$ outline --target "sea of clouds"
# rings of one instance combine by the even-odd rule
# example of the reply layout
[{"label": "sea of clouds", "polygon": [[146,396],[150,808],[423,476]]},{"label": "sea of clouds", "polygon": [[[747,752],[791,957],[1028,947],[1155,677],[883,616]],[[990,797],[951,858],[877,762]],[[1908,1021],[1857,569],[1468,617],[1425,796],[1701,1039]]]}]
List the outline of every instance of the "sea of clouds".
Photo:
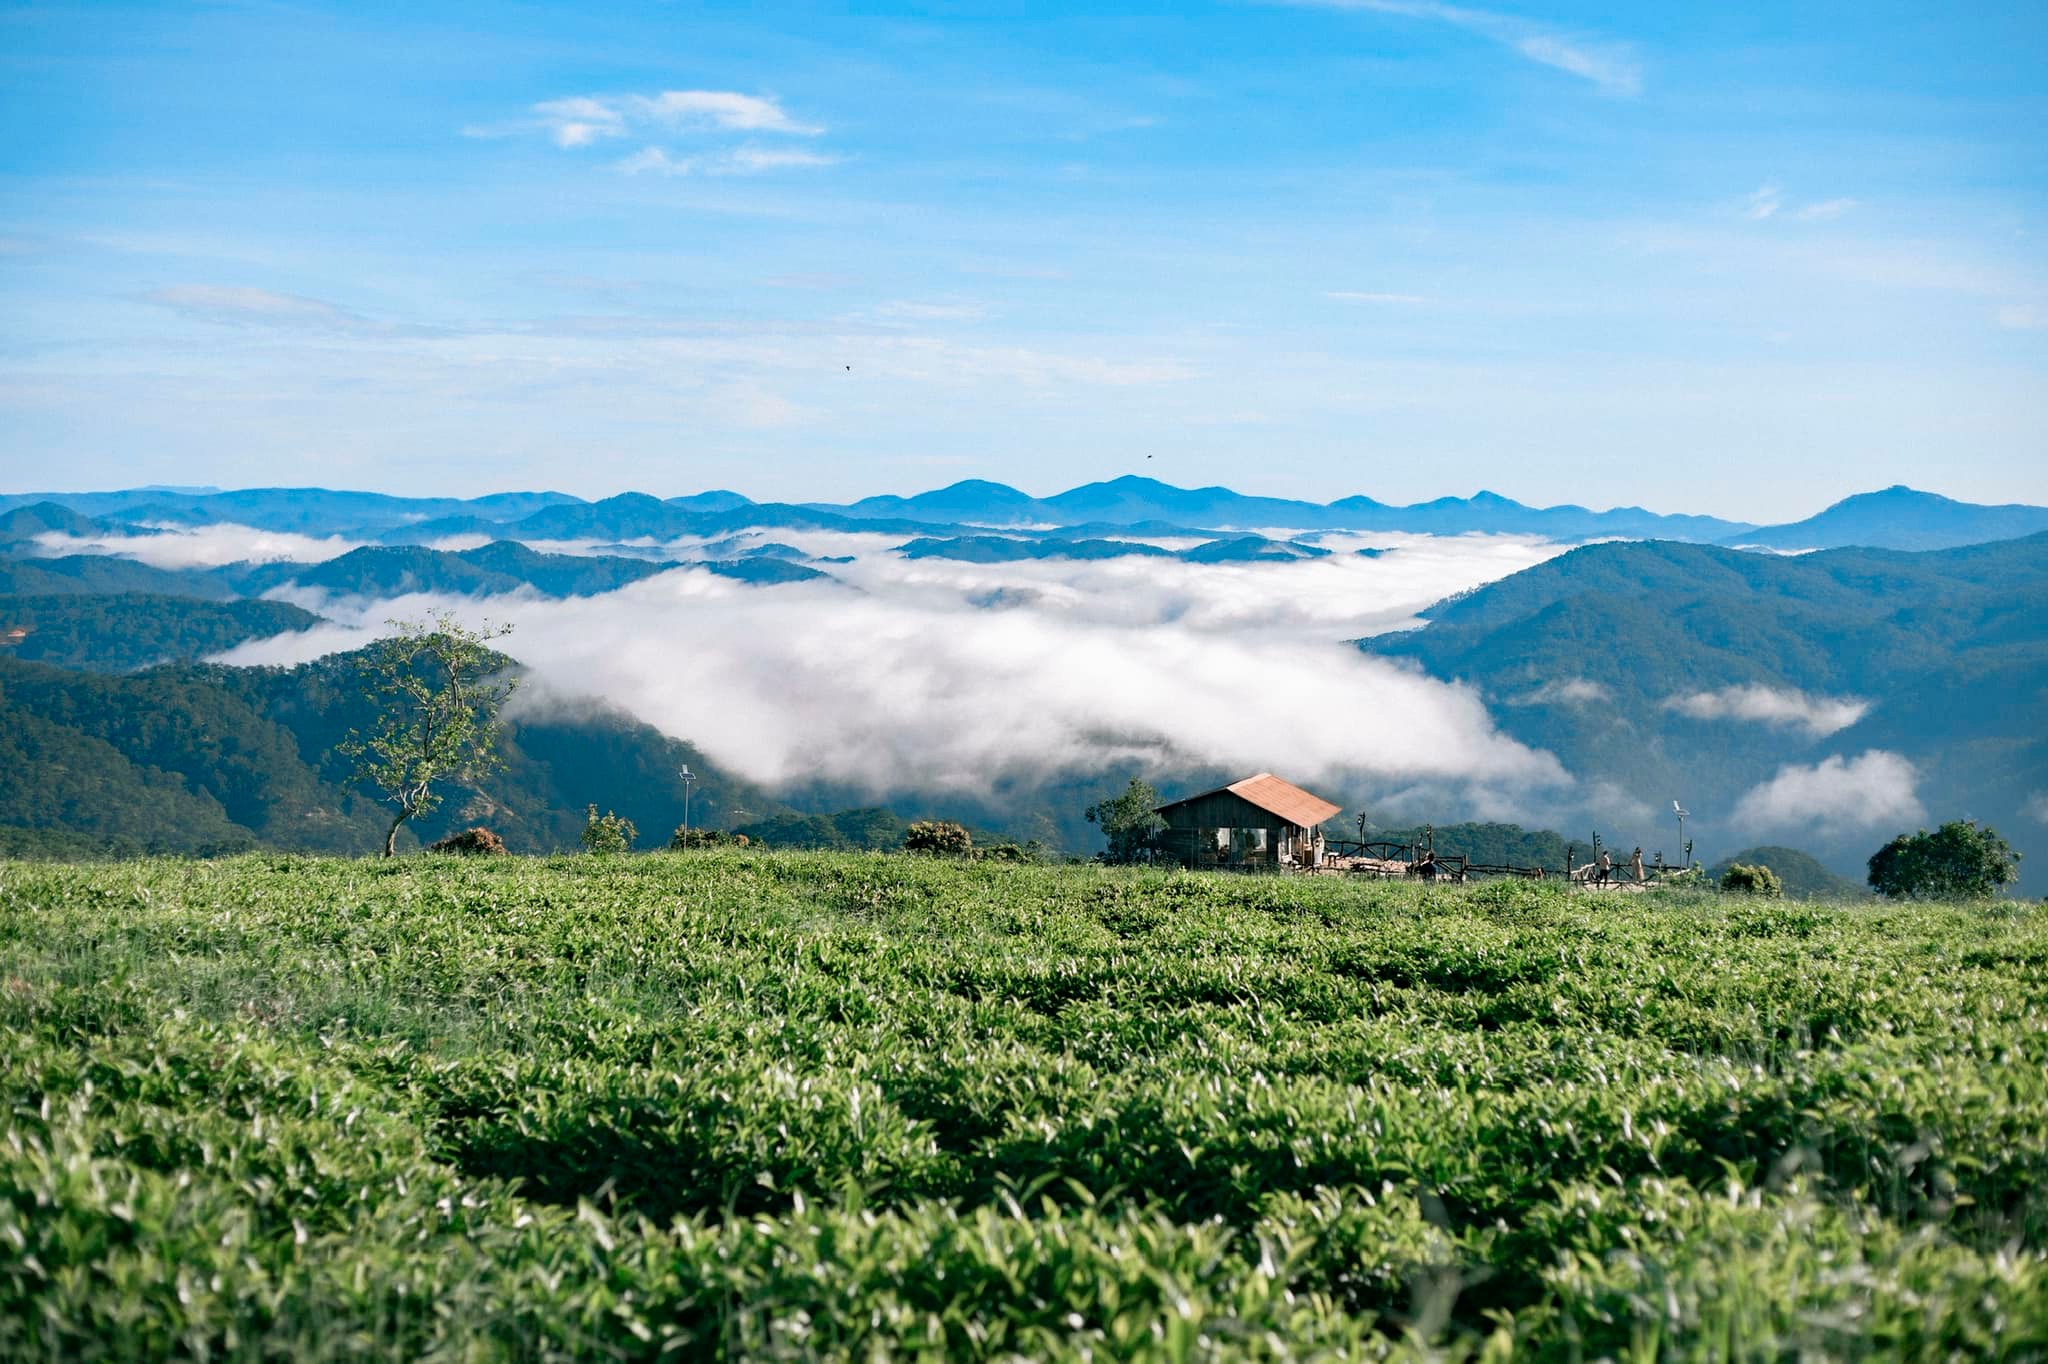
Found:
[{"label": "sea of clouds", "polygon": [[[528,542],[542,552],[703,560],[774,542],[824,559],[832,580],[759,588],[686,567],[599,597],[361,600],[287,587],[276,592],[329,618],[314,630],[252,642],[221,656],[228,664],[295,663],[359,647],[394,621],[441,612],[513,625],[506,646],[533,674],[525,706],[571,708],[596,698],[693,745],[724,767],[770,788],[824,786],[876,796],[909,790],[975,796],[1076,771],[1127,771],[1167,778],[1193,770],[1272,771],[1340,794],[1371,794],[1383,807],[1551,822],[1566,809],[1637,823],[1653,816],[1640,798],[1501,732],[1476,691],[1358,651],[1350,640],[1418,625],[1427,605],[1541,563],[1567,547],[1523,536],[1319,533],[1326,558],[1266,564],[1197,564],[1155,556],[981,564],[900,555],[901,535],[767,528],[702,539]],[[1731,828],[1834,836],[1917,816],[1916,771],[1902,757],[1877,751],[1784,769],[1743,795],[1728,815]],[[240,562],[324,562],[359,542],[221,524],[91,538],[41,536],[43,553],[112,553],[169,569]],[[1748,685],[1667,697],[1665,708],[1702,720],[1783,728],[1817,739],[1855,724],[1869,709],[1864,701]],[[1602,685],[1562,677],[1503,703],[1596,706],[1613,701]],[[435,546],[466,549],[482,535]]]},{"label": "sea of clouds", "polygon": [[[721,765],[771,787],[815,781],[874,793],[908,788],[969,793],[1080,767],[1164,773],[1198,767],[1280,771],[1303,783],[1354,777],[1458,787],[1494,809],[1514,794],[1570,785],[1558,760],[1500,734],[1476,692],[1361,653],[1348,640],[1411,624],[1430,602],[1541,562],[1562,547],[1519,536],[1371,536],[1378,558],[1355,554],[1366,538],[1328,537],[1329,558],[1273,564],[1203,565],[1152,557],[982,565],[893,554],[902,538],[774,530],[756,534],[818,554],[855,555],[852,563],[826,565],[835,580],[757,588],[686,567],[598,597],[554,602],[526,594],[475,601],[418,596],[375,602],[284,591],[335,623],[243,646],[222,657],[228,663],[292,663],[359,646],[392,618],[418,618],[437,609],[514,626],[505,648],[536,674],[538,695],[595,695],[696,746]],[[703,547],[681,542],[657,548],[684,557]]]},{"label": "sea of clouds", "polygon": [[130,559],[155,567],[169,569],[214,568],[236,563],[322,562],[355,550],[362,543],[339,536],[317,537],[288,532],[272,531],[231,523],[217,523],[198,526],[168,525],[144,526],[136,532],[82,537],[60,532],[48,532],[33,539],[38,552],[46,556],[98,554]]},{"label": "sea of clouds", "polygon": [[[1473,818],[1553,820],[1568,809],[1631,822],[1652,817],[1639,798],[1502,733],[1476,691],[1358,651],[1353,639],[1418,626],[1424,606],[1540,563],[1568,547],[1512,535],[1314,535],[1328,557],[1281,563],[1193,563],[1159,556],[979,563],[902,557],[900,534],[764,528],[677,541],[531,541],[536,551],[707,560],[778,542],[824,560],[832,580],[755,589],[689,566],[596,598],[339,598],[289,587],[273,593],[328,615],[328,626],[247,644],[220,657],[226,664],[293,664],[364,644],[392,622],[442,610],[514,626],[507,648],[533,675],[523,706],[573,709],[595,697],[692,744],[726,768],[768,786],[831,786],[876,797],[908,790],[973,796],[1085,769],[1170,777],[1189,770],[1271,770],[1391,809],[1458,809]],[[1731,829],[1833,838],[1921,816],[1913,763],[1875,750],[1782,769],[1744,794],[1725,819]],[[246,563],[320,563],[359,547],[357,541],[227,524],[141,528],[131,535],[38,537],[40,553],[107,553],[170,569]],[[1818,739],[1859,723],[1869,702],[1760,685],[1670,695],[1662,707],[1700,720],[1776,727]],[[1557,678],[1502,705],[1605,705],[1611,692],[1584,678]],[[486,540],[480,534],[435,546],[458,550]],[[1180,550],[1197,541],[1146,541]]]}]

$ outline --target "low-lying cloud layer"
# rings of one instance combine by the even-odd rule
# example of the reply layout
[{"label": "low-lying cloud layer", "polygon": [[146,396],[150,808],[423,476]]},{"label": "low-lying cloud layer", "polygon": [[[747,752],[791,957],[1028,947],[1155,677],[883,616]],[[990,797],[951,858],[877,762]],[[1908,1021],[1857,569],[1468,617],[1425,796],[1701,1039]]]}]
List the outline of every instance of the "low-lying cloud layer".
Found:
[{"label": "low-lying cloud layer", "polygon": [[1851,697],[1812,696],[1802,691],[1749,684],[1671,697],[1664,702],[1665,708],[1701,720],[1726,719],[1801,730],[1816,740],[1856,724],[1871,709],[1869,702]]},{"label": "low-lying cloud layer", "polygon": [[147,533],[80,537],[57,532],[38,535],[34,542],[39,552],[46,555],[101,554],[133,559],[157,568],[175,569],[220,567],[231,563],[324,562],[361,546],[340,536],[316,537],[228,523],[215,523],[196,527],[168,526],[150,527]]},{"label": "low-lying cloud layer", "polygon": [[1925,819],[1925,811],[1915,792],[1919,775],[1913,764],[1899,754],[1873,748],[1850,760],[1838,754],[1812,765],[1786,765],[1772,779],[1749,790],[1738,803],[1731,821],[1738,827],[1758,831],[1805,829],[1829,838],[1916,825]]},{"label": "low-lying cloud layer", "polygon": [[757,589],[685,568],[601,597],[564,602],[518,597],[456,603],[417,597],[388,602],[306,600],[344,624],[242,647],[227,662],[290,662],[357,645],[388,616],[418,616],[438,605],[516,625],[506,644],[551,692],[598,694],[736,771],[769,785],[823,781],[875,792],[905,788],[968,793],[1073,768],[1275,770],[1311,783],[1341,774],[1517,793],[1569,783],[1558,761],[1500,735],[1477,694],[1359,652],[1344,639],[1407,623],[1431,600],[1554,554],[1556,547],[1500,537],[1412,538],[1379,559],[1341,553],[1317,562],[1218,566],[1148,558],[979,565],[870,553],[831,569],[844,580]]}]

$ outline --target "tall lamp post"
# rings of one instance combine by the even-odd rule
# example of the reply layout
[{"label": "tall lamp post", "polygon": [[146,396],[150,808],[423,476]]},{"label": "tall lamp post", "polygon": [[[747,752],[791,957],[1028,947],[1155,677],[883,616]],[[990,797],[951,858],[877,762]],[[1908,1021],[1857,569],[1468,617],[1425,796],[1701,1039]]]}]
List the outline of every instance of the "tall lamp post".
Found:
[{"label": "tall lamp post", "polygon": [[689,829],[689,813],[690,797],[692,785],[696,779],[685,763],[681,768],[678,775],[684,786],[685,795],[682,831],[686,843]]},{"label": "tall lamp post", "polygon": [[1690,847],[1685,843],[1684,828],[1684,822],[1689,812],[1683,809],[1675,798],[1672,806],[1677,819],[1680,842],[1687,868],[1691,866]]}]

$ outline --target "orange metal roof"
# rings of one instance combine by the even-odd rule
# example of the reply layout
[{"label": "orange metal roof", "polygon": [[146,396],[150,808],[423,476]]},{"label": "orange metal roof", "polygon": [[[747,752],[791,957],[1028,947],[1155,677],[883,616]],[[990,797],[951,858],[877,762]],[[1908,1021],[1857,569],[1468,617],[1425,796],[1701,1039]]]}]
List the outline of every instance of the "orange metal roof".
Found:
[{"label": "orange metal roof", "polygon": [[1156,814],[1183,804],[1227,791],[1294,825],[1310,828],[1341,812],[1341,808],[1268,772],[1156,807]]}]

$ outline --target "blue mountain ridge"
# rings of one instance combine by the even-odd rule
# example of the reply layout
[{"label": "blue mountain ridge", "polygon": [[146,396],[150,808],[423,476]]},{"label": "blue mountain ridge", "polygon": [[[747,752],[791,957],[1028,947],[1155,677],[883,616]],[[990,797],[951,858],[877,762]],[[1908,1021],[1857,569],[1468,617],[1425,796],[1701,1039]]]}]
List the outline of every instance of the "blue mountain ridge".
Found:
[{"label": "blue mountain ridge", "polygon": [[492,538],[633,540],[723,535],[750,528],[814,529],[911,535],[1001,529],[1012,533],[1045,534],[1049,528],[1101,530],[1220,537],[1231,532],[1346,530],[1447,534],[1479,532],[1537,535],[1556,540],[1653,539],[1799,550],[1848,546],[1924,550],[2014,538],[2048,528],[2048,508],[2021,505],[1983,506],[1899,486],[1852,496],[1803,521],[1760,527],[1710,516],[1659,513],[1632,506],[1595,510],[1572,504],[1535,508],[1489,491],[1398,506],[1357,494],[1325,503],[1246,495],[1223,487],[1181,488],[1149,478],[1127,476],[1084,485],[1041,499],[999,482],[968,480],[910,496],[876,496],[845,504],[756,502],[726,489],[668,498],[632,491],[592,502],[558,492],[504,492],[471,499],[423,498],[316,488],[167,493],[161,489],[0,495],[0,513],[28,512],[9,525],[87,533],[67,516],[97,519],[110,529],[140,523],[190,525],[229,522],[270,530],[420,544],[455,535],[482,534]]}]

